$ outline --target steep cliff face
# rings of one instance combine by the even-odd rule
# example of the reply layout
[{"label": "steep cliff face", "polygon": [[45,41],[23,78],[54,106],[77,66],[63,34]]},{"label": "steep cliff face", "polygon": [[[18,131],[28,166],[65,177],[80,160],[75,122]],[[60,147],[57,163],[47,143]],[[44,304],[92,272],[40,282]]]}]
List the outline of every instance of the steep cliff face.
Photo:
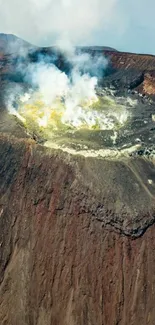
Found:
[{"label": "steep cliff face", "polygon": [[[60,149],[51,149],[38,144],[37,139],[33,140],[16,118],[8,114],[3,103],[3,91],[7,82],[13,88],[12,78],[17,77],[16,70],[16,58],[3,53],[0,59],[1,64],[0,73],[1,81],[0,101],[1,105],[0,116],[0,279],[0,324],[5,325],[137,325],[155,324],[155,201],[155,161],[153,148],[148,150],[154,143],[154,123],[152,116],[154,109],[154,103],[142,98],[137,94],[132,95],[138,102],[132,122],[120,137],[119,145],[104,151],[114,153],[110,155],[92,154],[88,151],[82,152]],[[133,55],[118,52],[107,51],[111,66],[103,82],[108,85],[115,85],[118,91],[133,90],[142,93],[144,88],[149,96],[154,94],[154,57]],[[138,136],[144,148],[132,153],[119,148],[125,144],[134,141]],[[95,141],[96,133],[89,134],[89,139],[99,150]],[[100,141],[100,147],[105,148],[105,144]],[[32,59],[37,58],[35,53]],[[101,138],[101,132],[97,135]]]},{"label": "steep cliff face", "polygon": [[155,320],[154,302],[155,298],[155,279],[154,275],[155,263],[155,229],[154,225],[155,217],[154,197],[155,193],[155,172],[153,161],[147,161],[142,158],[126,158],[119,160],[111,160],[70,155],[57,150],[53,150],[36,145],[33,140],[22,140],[2,134],[0,140],[0,238],[0,323],[11,325],[73,324],[77,325],[114,324],[153,324]]}]

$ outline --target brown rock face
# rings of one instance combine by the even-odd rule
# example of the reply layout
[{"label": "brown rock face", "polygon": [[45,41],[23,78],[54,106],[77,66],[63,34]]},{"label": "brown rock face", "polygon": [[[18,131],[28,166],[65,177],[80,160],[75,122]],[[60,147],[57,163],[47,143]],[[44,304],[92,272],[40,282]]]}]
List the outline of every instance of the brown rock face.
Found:
[{"label": "brown rock face", "polygon": [[136,54],[132,53],[116,52],[108,51],[104,53],[109,56],[110,60],[111,61],[113,66],[117,69],[124,68],[125,70],[134,69],[141,71],[150,70],[154,70],[155,64],[155,56],[153,55]]},{"label": "brown rock face", "polygon": [[126,53],[114,52],[110,53],[109,51],[108,54],[112,65],[116,70],[118,69],[122,69],[126,71],[129,71],[130,69],[134,70],[134,68],[137,72],[141,72],[143,73],[139,79],[139,85],[135,88],[138,92],[148,96],[154,96],[155,94],[155,57],[152,55],[142,55]]},{"label": "brown rock face", "polygon": [[[155,175],[153,162],[147,162],[141,158],[121,161],[116,161],[78,156],[71,156],[60,151],[55,151],[38,146],[32,140],[19,140],[5,136],[0,137],[0,150],[1,154],[0,169],[0,261],[0,324],[15,325],[46,325],[57,324],[64,325],[73,324],[78,325],[109,324],[154,324],[155,320],[154,302],[155,298],[155,279],[154,275],[155,263],[155,234],[154,219]],[[147,182],[151,177],[152,185]]]},{"label": "brown rock face", "polygon": [[[146,55],[127,53],[108,51],[106,51],[105,54],[108,58],[109,62],[114,70],[112,78],[115,78],[115,74],[116,76],[116,80],[119,82],[121,78],[125,78],[124,83],[124,87],[125,85],[129,88],[134,89],[140,93],[144,95],[150,96],[154,96],[155,94],[155,56],[151,55]],[[120,83],[119,86],[117,87],[120,87]],[[118,73],[119,70],[119,75]]]},{"label": "brown rock face", "polygon": [[142,83],[137,87],[137,90],[144,95],[154,96],[155,94],[155,71],[151,71],[144,74],[144,79]]}]

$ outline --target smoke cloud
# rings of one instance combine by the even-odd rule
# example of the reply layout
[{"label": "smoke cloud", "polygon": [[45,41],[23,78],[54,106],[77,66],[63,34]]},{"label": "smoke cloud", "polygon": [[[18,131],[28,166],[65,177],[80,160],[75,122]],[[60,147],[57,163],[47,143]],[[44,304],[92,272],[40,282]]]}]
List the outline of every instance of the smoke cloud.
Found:
[{"label": "smoke cloud", "polygon": [[[92,56],[86,53],[67,48],[64,52],[64,58],[70,66],[68,72],[61,70],[54,64],[56,53],[53,57],[53,62],[48,58],[41,57],[37,63],[30,63],[24,67],[22,63],[19,64],[18,71],[23,73],[24,77],[24,86],[17,84],[11,88],[11,92],[8,90],[6,98],[7,98],[6,106],[11,114],[15,115],[25,123],[29,130],[43,130],[49,140],[54,131],[66,130],[85,129],[115,130],[115,128],[125,124],[129,116],[127,107],[132,105],[127,100],[115,97],[112,90],[108,95],[107,90],[100,89],[99,84],[99,80],[103,78],[107,62],[103,56]],[[114,143],[116,140],[116,133],[114,137]],[[27,90],[24,88],[27,83]]]},{"label": "smoke cloud", "polygon": [[86,124],[90,127],[96,123],[97,115],[96,118],[92,109],[89,111],[89,107],[98,100],[96,93],[96,88],[98,84],[98,79],[103,77],[104,70],[107,64],[107,60],[102,56],[92,56],[86,53],[77,52],[72,47],[70,50],[65,48],[64,53],[63,52],[64,58],[70,66],[69,72],[67,74],[59,69],[52,61],[50,63],[48,58],[40,58],[39,62],[35,63],[29,63],[26,67],[21,63],[18,64],[17,71],[21,72],[24,76],[24,83],[29,83],[29,88],[27,92],[20,86],[18,84],[10,90],[7,91],[7,101],[6,105],[10,113],[17,115],[18,119],[20,117],[19,113],[26,118],[32,118],[41,127],[48,127],[52,121],[51,117],[55,115],[61,123],[76,127]]},{"label": "smoke cloud", "polygon": [[109,26],[115,26],[117,30],[118,16],[117,4],[121,0],[68,0],[29,0],[25,1],[21,0],[0,0],[0,30],[6,33],[12,33],[36,44],[43,45],[50,45],[60,39],[69,39],[74,44],[79,45],[80,43],[89,44],[92,34],[98,29],[106,31]]}]

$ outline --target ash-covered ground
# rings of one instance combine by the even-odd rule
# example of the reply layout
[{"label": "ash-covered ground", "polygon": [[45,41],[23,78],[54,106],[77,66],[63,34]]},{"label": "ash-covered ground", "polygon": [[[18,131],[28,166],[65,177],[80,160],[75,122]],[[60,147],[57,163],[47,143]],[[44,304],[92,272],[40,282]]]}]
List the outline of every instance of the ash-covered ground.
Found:
[{"label": "ash-covered ground", "polygon": [[88,150],[94,152],[94,151],[100,155],[106,155],[106,152],[112,155],[121,152],[140,155],[151,155],[155,153],[155,145],[154,147],[155,139],[155,106],[153,101],[148,98],[144,98],[137,93],[133,94],[129,91],[119,96],[115,93],[118,91],[113,88],[98,88],[97,92],[99,99],[97,106],[100,111],[105,114],[105,125],[101,128],[92,129],[84,128],[77,130],[58,130],[47,140],[46,145],[52,146],[52,142],[54,138],[54,143],[58,144],[64,148],[66,147],[85,152]]}]

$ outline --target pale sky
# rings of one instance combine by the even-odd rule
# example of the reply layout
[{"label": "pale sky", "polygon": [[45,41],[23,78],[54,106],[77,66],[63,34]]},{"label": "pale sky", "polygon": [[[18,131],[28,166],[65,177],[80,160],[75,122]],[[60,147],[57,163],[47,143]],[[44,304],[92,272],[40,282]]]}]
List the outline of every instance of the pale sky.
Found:
[{"label": "pale sky", "polygon": [[25,0],[0,0],[0,32],[7,33],[11,33],[21,37],[34,44],[39,45],[51,45],[55,44],[60,40],[69,40],[75,45],[101,45],[114,47],[119,50],[142,53],[150,53],[155,54],[155,21],[154,17],[155,9],[155,0]]}]

